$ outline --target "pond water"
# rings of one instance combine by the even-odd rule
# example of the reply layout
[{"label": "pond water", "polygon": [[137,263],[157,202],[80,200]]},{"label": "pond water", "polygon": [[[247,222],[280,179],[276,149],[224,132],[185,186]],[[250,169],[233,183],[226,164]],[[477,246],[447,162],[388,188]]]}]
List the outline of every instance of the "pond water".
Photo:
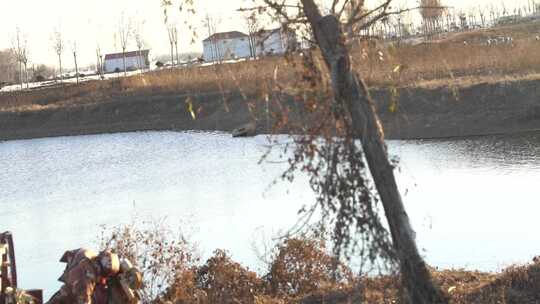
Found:
[{"label": "pond water", "polygon": [[[291,184],[283,182],[272,185],[286,166],[282,163],[257,164],[266,150],[267,138],[263,136],[246,139],[231,139],[228,134],[202,133],[143,132],[119,134],[0,142],[0,230],[8,230],[14,233],[20,286],[24,288],[44,288],[46,298],[59,286],[57,280],[64,266],[57,261],[65,250],[83,247],[96,247],[102,225],[113,226],[137,221],[166,220],[172,227],[181,226],[199,246],[204,260],[217,248],[228,249],[234,259],[257,271],[260,266],[251,245],[263,235],[270,236],[293,226],[296,221],[296,210],[314,200],[305,178],[300,178]],[[390,153],[400,159],[398,181],[421,248],[430,264],[445,268],[463,268],[495,271],[514,263],[526,263],[540,253],[539,217],[540,211],[540,132],[508,136],[494,136],[432,141],[389,141]]]}]

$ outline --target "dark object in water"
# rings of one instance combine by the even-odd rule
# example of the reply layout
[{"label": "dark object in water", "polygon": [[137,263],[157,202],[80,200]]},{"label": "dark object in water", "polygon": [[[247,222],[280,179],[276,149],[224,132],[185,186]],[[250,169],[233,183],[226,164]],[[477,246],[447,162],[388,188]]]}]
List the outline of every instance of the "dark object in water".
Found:
[{"label": "dark object in water", "polygon": [[257,125],[253,122],[252,122],[244,125],[233,130],[232,132],[232,136],[235,137],[250,137],[255,136],[256,126]]}]

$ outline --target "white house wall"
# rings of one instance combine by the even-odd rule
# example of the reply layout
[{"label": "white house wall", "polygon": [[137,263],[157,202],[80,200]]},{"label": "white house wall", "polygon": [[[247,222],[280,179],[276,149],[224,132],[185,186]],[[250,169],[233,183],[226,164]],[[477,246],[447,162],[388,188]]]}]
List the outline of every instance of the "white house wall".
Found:
[{"label": "white house wall", "polygon": [[251,56],[249,40],[247,36],[242,38],[221,39],[214,41],[215,42],[207,40],[203,42],[203,56],[204,60],[208,62],[220,60],[226,60],[240,58],[246,58]]},{"label": "white house wall", "polygon": [[[104,64],[104,68],[105,72],[115,72],[117,68],[120,71],[124,71],[124,67],[123,58],[115,58],[111,59],[106,59]],[[146,59],[142,56],[135,56],[131,57],[126,57],[126,69],[130,70],[135,69],[139,69],[139,64],[142,64],[144,68],[145,68],[149,67],[146,65]]]},{"label": "white house wall", "polygon": [[261,37],[256,37],[256,52],[257,56],[273,55],[280,55],[286,53],[287,51],[296,49],[297,45],[296,35],[292,31],[287,34],[280,30],[276,30],[269,34],[265,34]]},{"label": "white house wall", "polygon": [[272,54],[284,54],[286,50],[285,46],[285,42],[283,41],[282,36],[280,31],[274,31],[269,36],[265,36],[261,38],[259,38],[256,44],[256,50],[257,56],[262,56]]}]

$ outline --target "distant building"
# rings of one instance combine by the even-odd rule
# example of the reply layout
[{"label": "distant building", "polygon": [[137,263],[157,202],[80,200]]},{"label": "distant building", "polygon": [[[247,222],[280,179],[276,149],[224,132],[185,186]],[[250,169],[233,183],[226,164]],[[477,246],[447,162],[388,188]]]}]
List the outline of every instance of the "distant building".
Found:
[{"label": "distant building", "polygon": [[292,31],[287,31],[280,28],[279,29],[267,30],[262,30],[257,33],[255,39],[255,48],[257,56],[275,55],[279,55],[296,49],[298,45],[296,34]]},{"label": "distant building", "polygon": [[217,33],[203,40],[203,59],[208,62],[209,62],[242,58],[246,58],[251,56],[249,36],[238,31],[233,31],[229,32]]},{"label": "distant building", "polygon": [[[149,50],[142,50],[140,51],[131,51],[125,53],[125,64],[126,70],[131,71],[141,69],[147,69],[150,63],[149,60]],[[105,54],[104,63],[104,70],[106,73],[119,72],[124,71],[124,53]]]},{"label": "distant building", "polygon": [[208,62],[252,57],[254,55],[258,56],[277,55],[283,54],[290,50],[296,49],[298,45],[296,34],[292,31],[287,31],[280,29],[275,29],[271,30],[262,30],[250,36],[237,31],[217,33],[203,40],[203,59]]}]

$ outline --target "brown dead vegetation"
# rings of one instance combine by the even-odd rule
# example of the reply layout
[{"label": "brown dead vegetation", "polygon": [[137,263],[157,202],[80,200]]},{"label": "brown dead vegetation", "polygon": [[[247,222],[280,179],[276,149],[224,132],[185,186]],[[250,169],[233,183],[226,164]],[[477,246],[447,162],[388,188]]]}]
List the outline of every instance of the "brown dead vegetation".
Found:
[{"label": "brown dead vegetation", "polygon": [[528,39],[515,41],[514,45],[503,45],[491,46],[480,44],[467,44],[451,42],[422,44],[413,46],[389,47],[385,49],[375,49],[361,56],[355,55],[353,59],[356,67],[371,86],[423,86],[427,82],[435,80],[451,85],[464,77],[481,79],[483,77],[505,77],[509,75],[516,77],[540,72],[540,53],[532,51],[540,47],[540,42]]},{"label": "brown dead vegetation", "polygon": [[[540,23],[461,33],[438,41],[413,45],[372,41],[360,43],[352,48],[353,65],[370,86],[383,87],[423,86],[438,83],[448,86],[463,85],[483,81],[486,77],[492,79],[513,77],[518,78],[528,75],[540,73],[540,43],[533,38],[540,29]],[[287,59],[278,57],[270,57],[259,60],[213,66],[154,71],[142,75],[99,81],[89,81],[78,85],[70,84],[63,86],[19,92],[0,93],[0,110],[7,111],[36,110],[53,107],[67,107],[71,105],[106,102],[118,96],[143,95],[190,94],[195,96],[212,92],[240,91],[243,95],[258,94],[267,94],[274,86],[286,87],[295,77],[292,62],[300,58]],[[485,44],[487,38],[511,34],[514,38],[513,45],[489,46]],[[470,41],[466,45],[462,41]]]},{"label": "brown dead vegetation", "polygon": [[[156,288],[156,280],[161,278],[159,288],[160,292],[145,290],[144,295],[154,298],[145,298],[147,302],[156,303],[197,304],[232,303],[261,304],[313,304],[324,303],[331,304],[366,303],[404,303],[401,299],[402,292],[399,278],[395,276],[356,276],[345,264],[337,262],[328,252],[323,241],[312,237],[301,237],[285,239],[275,246],[266,274],[257,274],[232,259],[226,251],[218,250],[203,264],[198,264],[198,249],[181,234],[177,235],[162,226],[151,225],[141,229],[133,225],[119,227],[101,236],[102,247],[111,248],[132,259],[145,274],[146,288]],[[499,273],[490,273],[462,270],[431,270],[434,279],[450,297],[451,303],[462,304],[477,304],[508,303],[531,304],[540,302],[540,260],[536,259],[531,264],[522,266],[513,266]],[[338,271],[334,272],[336,264]]]}]

